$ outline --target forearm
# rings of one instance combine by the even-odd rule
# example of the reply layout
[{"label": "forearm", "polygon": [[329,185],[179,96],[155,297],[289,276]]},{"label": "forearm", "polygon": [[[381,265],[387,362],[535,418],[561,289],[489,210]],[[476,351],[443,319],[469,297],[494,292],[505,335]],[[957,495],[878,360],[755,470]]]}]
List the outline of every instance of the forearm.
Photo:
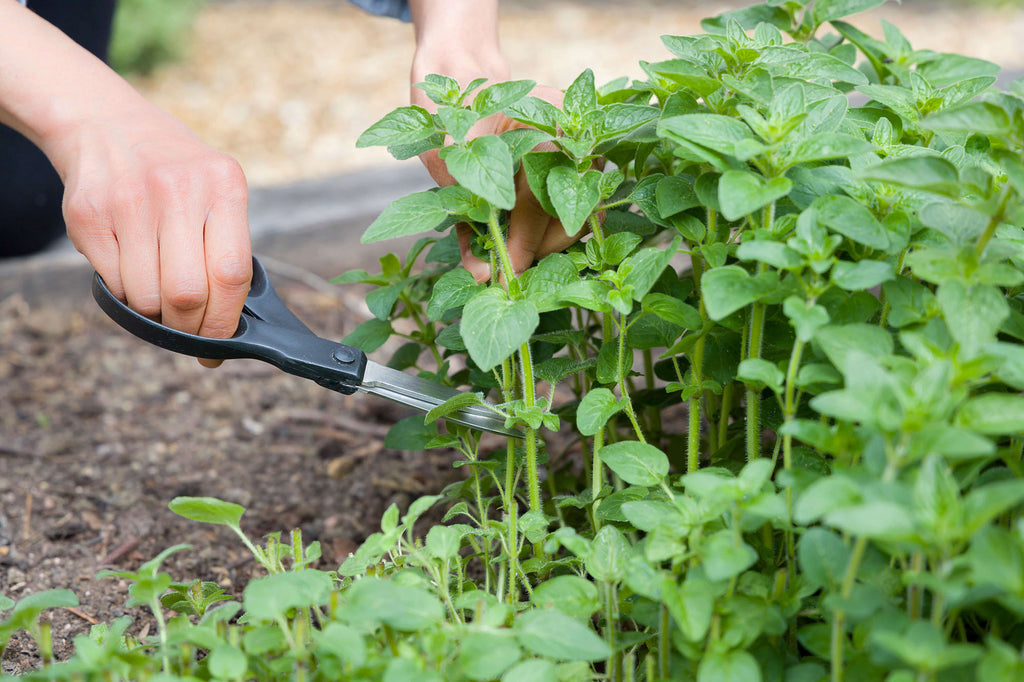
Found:
[{"label": "forearm", "polygon": [[129,85],[102,62],[51,25],[13,0],[0,0],[0,121],[22,133],[43,150],[62,174],[63,145],[85,121],[102,121],[116,111],[122,115],[134,109],[150,106]]},{"label": "forearm", "polygon": [[485,77],[493,82],[509,79],[508,65],[499,47],[498,30],[498,0],[410,0],[410,7],[415,28],[416,50],[412,67],[412,81],[416,83],[432,72],[454,77],[464,85],[474,78]]}]

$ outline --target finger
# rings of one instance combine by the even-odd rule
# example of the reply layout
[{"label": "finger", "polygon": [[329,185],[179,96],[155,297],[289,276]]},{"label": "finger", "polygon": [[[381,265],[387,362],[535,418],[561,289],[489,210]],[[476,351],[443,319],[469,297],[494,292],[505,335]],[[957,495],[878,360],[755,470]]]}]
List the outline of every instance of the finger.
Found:
[{"label": "finger", "polygon": [[580,239],[590,231],[589,226],[584,225],[579,232],[572,236],[567,235],[561,223],[557,220],[553,220],[545,233],[536,253],[536,258],[541,259],[553,253],[558,253],[564,251],[569,247]]},{"label": "finger", "polygon": [[69,238],[77,250],[84,255],[103,280],[109,291],[118,299],[125,300],[124,288],[121,280],[119,259],[120,253],[118,241],[112,230],[112,219],[109,213],[100,210],[96,204],[86,199],[82,193],[67,191],[63,201],[63,212]]},{"label": "finger", "polygon": [[148,317],[155,318],[161,313],[159,249],[157,238],[157,219],[141,185],[126,185],[115,189],[115,195],[112,211],[113,228],[119,245],[119,271],[126,301],[131,308]]},{"label": "finger", "polygon": [[517,275],[530,267],[536,256],[545,234],[553,220],[538,202],[521,174],[517,184],[517,199],[515,207],[510,214],[509,230],[506,244],[513,267]]},{"label": "finger", "polygon": [[248,293],[252,274],[252,259],[247,210],[247,196],[241,170],[237,169],[241,183],[230,183],[231,188],[225,191],[207,213],[204,236],[206,277],[208,282],[209,294],[204,316],[199,331],[199,335],[217,338],[227,338],[234,334]]},{"label": "finger", "polygon": [[167,326],[193,335],[198,331],[203,320],[208,299],[208,288],[203,239],[204,216],[199,204],[189,196],[184,199],[190,204],[185,207],[168,207],[161,217],[159,239],[161,311],[161,323]]},{"label": "finger", "polygon": [[473,255],[471,247],[474,236],[472,228],[465,224],[458,224],[456,228],[460,251],[463,267],[472,275],[477,283],[486,283],[491,277],[490,264]]}]

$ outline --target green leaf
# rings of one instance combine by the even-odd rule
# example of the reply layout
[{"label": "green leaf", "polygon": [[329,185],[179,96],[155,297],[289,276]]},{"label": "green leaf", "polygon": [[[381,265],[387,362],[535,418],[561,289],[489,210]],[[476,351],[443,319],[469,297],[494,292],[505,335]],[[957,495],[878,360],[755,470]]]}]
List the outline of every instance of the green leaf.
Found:
[{"label": "green leaf", "polygon": [[328,604],[334,583],[329,574],[318,570],[308,569],[307,570],[279,573],[251,580],[247,585],[243,594],[243,604],[248,617],[257,621],[284,621],[291,609],[306,608]]},{"label": "green leaf", "polygon": [[969,288],[959,281],[949,280],[941,284],[936,293],[936,298],[946,320],[950,335],[959,343],[965,359],[973,357],[984,347],[996,340],[996,336],[1002,324],[1010,315],[1010,309],[1002,292],[994,287],[977,285]]},{"label": "green leaf", "polygon": [[693,181],[677,176],[668,176],[660,179],[656,184],[655,194],[657,209],[661,217],[668,218],[682,212],[700,205],[700,201],[693,188]]},{"label": "green leaf", "polygon": [[428,628],[442,621],[445,615],[444,607],[436,596],[423,588],[374,577],[365,577],[352,584],[345,593],[346,600],[345,615],[350,621],[376,621],[400,631],[416,631]]},{"label": "green leaf", "polygon": [[749,545],[740,539],[738,533],[729,528],[716,532],[706,539],[700,549],[706,576],[712,581],[727,580],[741,573],[754,565],[758,557],[757,552]]},{"label": "green leaf", "polygon": [[762,682],[762,676],[761,669],[753,655],[744,650],[713,650],[710,654],[702,658],[698,667],[696,682]]},{"label": "green leaf", "polygon": [[519,102],[508,107],[505,112],[510,118],[538,129],[552,136],[556,137],[560,113],[559,109],[549,102],[540,98],[528,95]]},{"label": "green leaf", "polygon": [[561,661],[598,661],[608,658],[612,652],[604,640],[588,627],[556,610],[530,610],[517,618],[514,627],[521,645],[534,654]]},{"label": "green leaf", "polygon": [[662,581],[661,592],[665,604],[686,640],[696,642],[704,639],[710,627],[714,610],[714,595],[710,584],[705,580],[697,578],[688,578],[679,586],[672,577],[667,577]]},{"label": "green leaf", "polygon": [[801,537],[797,547],[797,556],[802,573],[812,584],[832,589],[839,585],[842,581],[848,566],[851,550],[836,533],[815,526],[807,530]]},{"label": "green leaf", "polygon": [[437,429],[435,425],[426,423],[423,415],[414,415],[398,421],[389,430],[385,437],[384,444],[386,448],[397,450],[424,450],[432,440],[437,437]]},{"label": "green leaf", "polygon": [[755,140],[753,133],[743,122],[727,116],[714,114],[685,114],[662,119],[658,125],[658,132],[660,136],[688,141],[724,155],[735,156],[737,144]]},{"label": "green leaf", "polygon": [[472,109],[482,118],[499,112],[517,103],[529,94],[537,84],[530,80],[518,80],[494,84],[480,91],[473,100]]},{"label": "green leaf", "polygon": [[486,285],[478,284],[473,277],[463,268],[458,267],[441,276],[434,285],[426,311],[428,319],[435,321],[441,319],[446,311],[463,306],[478,293],[484,289]]},{"label": "green leaf", "polygon": [[460,640],[460,650],[456,663],[463,674],[471,680],[480,681],[496,679],[509,667],[520,660],[522,653],[511,632],[471,632]]},{"label": "green leaf", "polygon": [[642,249],[629,257],[619,266],[619,273],[627,272],[623,280],[623,288],[629,288],[633,299],[641,302],[651,288],[656,282],[677,252],[681,243],[681,238],[677,236],[672,239],[671,245]]},{"label": "green leaf", "polygon": [[593,539],[590,550],[585,560],[585,566],[588,573],[599,583],[612,583],[621,582],[625,577],[631,551],[631,546],[622,533],[614,525],[604,525]]},{"label": "green leaf", "polygon": [[359,137],[356,143],[357,147],[405,145],[418,143],[430,137],[436,132],[431,114],[423,108],[416,106],[406,106],[394,110],[372,125]]},{"label": "green leaf", "polygon": [[566,89],[563,101],[563,108],[566,113],[577,118],[597,108],[597,95],[593,71],[588,68]]},{"label": "green leaf", "polygon": [[959,194],[959,174],[956,167],[944,158],[933,156],[916,156],[889,160],[861,171],[860,179],[882,182],[899,186],[928,191],[955,197]]},{"label": "green leaf", "polygon": [[1017,435],[1024,431],[1024,397],[1005,393],[988,393],[971,398],[962,406],[957,415],[957,424],[983,434],[990,435],[1012,434]]},{"label": "green leaf", "polygon": [[702,329],[703,323],[698,310],[675,297],[659,293],[648,293],[641,301],[643,311],[657,316],[663,320],[686,329],[695,330]]},{"label": "green leaf", "polygon": [[826,133],[805,138],[793,145],[786,156],[786,163],[790,166],[833,159],[844,159],[874,150],[873,144],[861,138],[839,133]]},{"label": "green leaf", "polygon": [[461,107],[441,106],[438,110],[437,115],[443,128],[452,138],[457,143],[461,143],[465,138],[472,127],[481,117],[472,110]]},{"label": "green leaf", "polygon": [[748,358],[740,363],[737,378],[742,382],[756,386],[766,386],[778,395],[782,393],[782,385],[785,380],[785,375],[776,365],[766,360],[757,358]]},{"label": "green leaf", "polygon": [[529,340],[539,323],[539,314],[536,305],[529,300],[509,301],[502,289],[491,287],[479,293],[465,305],[461,327],[461,334],[471,358],[483,371],[488,371],[502,362]]},{"label": "green leaf", "polygon": [[357,668],[364,664],[367,653],[367,648],[362,634],[353,628],[338,622],[330,622],[314,636],[319,650],[326,651],[335,656],[344,663]]},{"label": "green leaf", "polygon": [[611,285],[606,282],[589,279],[585,279],[566,285],[558,295],[561,301],[599,312],[609,312],[613,309],[608,301],[609,293],[612,289]]},{"label": "green leaf", "polygon": [[550,216],[558,216],[549,194],[547,182],[549,174],[555,167],[562,167],[576,173],[575,166],[570,158],[560,151],[531,151],[522,156],[522,167],[531,190],[539,203]]},{"label": "green leaf", "polygon": [[245,653],[237,647],[226,643],[218,646],[211,651],[206,659],[207,666],[211,674],[217,679],[232,680],[244,677],[248,670],[248,659]]},{"label": "green leaf", "polygon": [[747,240],[740,243],[735,254],[741,261],[754,261],[763,262],[781,270],[792,270],[800,268],[803,264],[802,260],[797,252],[782,243],[768,240]]},{"label": "green leaf", "polygon": [[988,135],[1006,135],[1011,132],[1012,126],[1008,112],[994,103],[986,102],[971,102],[963,105],[944,109],[923,119],[920,124],[925,129],[938,131]]},{"label": "green leaf", "polygon": [[342,343],[353,346],[369,353],[381,347],[390,337],[394,331],[389,322],[373,318],[362,323],[342,339]]},{"label": "green leaf", "polygon": [[530,597],[530,601],[538,608],[554,608],[568,616],[584,621],[601,608],[602,604],[598,594],[597,586],[594,582],[575,575],[562,575],[550,579],[535,587]]},{"label": "green leaf", "polygon": [[203,523],[209,523],[238,528],[245,510],[243,506],[210,497],[176,497],[168,505],[172,512],[190,520]]},{"label": "green leaf", "polygon": [[550,661],[542,659],[528,659],[517,664],[505,672],[500,682],[558,682],[558,667]]},{"label": "green leaf", "polygon": [[602,429],[609,419],[625,407],[625,401],[619,399],[608,389],[599,387],[592,390],[585,395],[577,409],[577,426],[581,434],[587,436],[592,436]]},{"label": "green leaf", "polygon": [[602,461],[624,481],[630,485],[655,486],[663,481],[669,470],[669,462],[667,456],[660,450],[654,446],[636,441],[623,441],[602,447],[600,453]]},{"label": "green leaf", "polygon": [[848,291],[854,291],[870,289],[895,278],[894,266],[890,263],[882,261],[866,260],[861,260],[854,263],[847,261],[837,261],[831,271],[832,282],[837,286]]},{"label": "green leaf", "polygon": [[436,193],[427,191],[411,194],[394,201],[377,217],[362,236],[361,243],[370,243],[388,239],[412,235],[436,228],[448,217],[448,213],[442,205],[441,200]]},{"label": "green leaf", "polygon": [[784,313],[796,331],[798,340],[805,343],[811,341],[818,330],[828,324],[830,320],[828,313],[823,307],[817,304],[813,304],[797,296],[791,296],[784,301],[783,308]]},{"label": "green leaf", "polygon": [[562,166],[552,167],[547,176],[547,190],[549,199],[567,234],[571,236],[578,233],[600,201],[600,192],[599,185],[602,173],[595,170],[589,170],[581,175],[575,169]]},{"label": "green leaf", "polygon": [[708,316],[717,321],[775,291],[778,285],[778,275],[772,270],[753,277],[740,266],[730,265],[709,270],[704,273],[701,280],[701,287]]},{"label": "green leaf", "polygon": [[534,303],[541,313],[558,309],[564,307],[561,302],[561,293],[567,285],[579,281],[577,269],[570,257],[561,253],[547,255],[536,267],[527,270],[520,278],[520,283],[525,293],[525,297]]},{"label": "green leaf", "polygon": [[482,405],[486,404],[480,394],[472,392],[464,392],[456,395],[428,411],[424,418],[424,422],[428,424],[471,406]]},{"label": "green leaf", "polygon": [[533,128],[516,128],[506,131],[500,134],[500,139],[508,145],[514,163],[519,161],[527,153],[532,151],[539,145],[543,143],[552,141],[554,138],[547,133]]},{"label": "green leaf", "polygon": [[508,146],[497,136],[489,135],[473,139],[463,146],[451,146],[442,150],[441,157],[445,162],[447,169],[459,184],[499,209],[512,209],[515,203],[515,192],[512,157]]},{"label": "green leaf", "polygon": [[810,207],[816,210],[819,223],[857,243],[879,250],[887,250],[890,246],[890,241],[885,229],[882,225],[866,207],[851,198],[837,195],[820,197]]},{"label": "green leaf", "polygon": [[723,216],[730,221],[735,221],[768,205],[787,195],[793,187],[792,181],[785,177],[778,177],[767,181],[763,176],[747,171],[730,171],[723,173],[719,183],[718,196]]},{"label": "green leaf", "polygon": [[862,536],[873,540],[898,542],[912,539],[916,533],[912,516],[906,508],[894,502],[880,500],[841,508],[830,512],[825,515],[823,522],[853,536]]},{"label": "green leaf", "polygon": [[636,247],[642,241],[642,237],[637,234],[629,232],[622,232],[613,234],[607,236],[601,246],[601,257],[607,265],[617,265],[630,255]]},{"label": "green leaf", "polygon": [[814,21],[818,24],[842,18],[883,5],[886,0],[817,0],[814,4],[812,14]]}]

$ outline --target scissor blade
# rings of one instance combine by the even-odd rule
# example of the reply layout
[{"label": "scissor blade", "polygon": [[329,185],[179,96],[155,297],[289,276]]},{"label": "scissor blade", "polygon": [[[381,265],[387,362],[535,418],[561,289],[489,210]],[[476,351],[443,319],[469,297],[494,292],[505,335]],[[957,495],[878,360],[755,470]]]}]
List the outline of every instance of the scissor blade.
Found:
[{"label": "scissor blade", "polygon": [[[461,393],[455,389],[384,366],[369,360],[359,390],[427,412]],[[473,405],[448,413],[444,419],[481,430],[513,437],[521,438],[523,434],[518,431],[506,428],[504,418],[486,407],[478,405]]]}]

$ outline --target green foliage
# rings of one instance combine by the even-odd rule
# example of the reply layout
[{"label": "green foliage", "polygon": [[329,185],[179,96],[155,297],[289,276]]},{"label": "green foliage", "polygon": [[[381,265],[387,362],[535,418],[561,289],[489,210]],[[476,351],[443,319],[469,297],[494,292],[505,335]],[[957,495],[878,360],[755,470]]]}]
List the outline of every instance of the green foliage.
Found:
[{"label": "green foliage", "polygon": [[[529,82],[466,85],[435,75],[419,86],[440,106],[437,115],[406,106],[367,130],[359,143],[388,145],[399,158],[438,146],[459,184],[397,200],[367,231],[367,241],[426,232],[404,257],[386,255],[378,272],[352,271],[338,281],[369,283],[372,318],[348,338],[369,351],[401,336],[392,365],[473,390],[426,415],[400,421],[386,437],[389,448],[452,448],[467,477],[435,495],[386,511],[379,529],[332,574],[311,569],[320,548],[272,536],[259,548],[241,532],[242,508],[206,498],[178,498],[171,509],[189,519],[231,527],[270,574],[249,584],[238,604],[204,583],[173,584],[156,559],[128,578],[133,601],[180,614],[143,643],[124,637],[120,621],[81,640],[75,658],[38,675],[65,680],[115,666],[121,678],[150,679],[161,673],[202,679],[563,680],[1018,680],[1024,669],[1024,463],[1024,85],[992,92],[994,64],[917,50],[890,24],[874,39],[841,20],[844,15],[882,4],[880,0],[775,0],[705,21],[706,35],[664,37],[672,59],[642,65],[646,78],[597,86],[588,70],[569,87],[561,109],[529,96]],[[504,243],[519,170],[547,212],[591,237],[515,275]],[[524,438],[497,448],[463,426],[440,432],[438,418],[487,394]],[[449,226],[471,225],[475,253],[490,260],[495,278],[480,286],[458,266],[459,248]],[[536,131],[464,140],[472,121],[499,110]],[[39,621],[16,605],[0,633]],[[443,524],[416,527],[427,508],[445,505]],[[553,141],[556,151],[529,151],[541,141]]]},{"label": "green foliage", "polygon": [[118,0],[115,13],[109,55],[111,66],[121,74],[136,74],[147,75],[163,64],[180,58],[186,45],[187,36],[196,15],[203,4],[203,0]]}]

